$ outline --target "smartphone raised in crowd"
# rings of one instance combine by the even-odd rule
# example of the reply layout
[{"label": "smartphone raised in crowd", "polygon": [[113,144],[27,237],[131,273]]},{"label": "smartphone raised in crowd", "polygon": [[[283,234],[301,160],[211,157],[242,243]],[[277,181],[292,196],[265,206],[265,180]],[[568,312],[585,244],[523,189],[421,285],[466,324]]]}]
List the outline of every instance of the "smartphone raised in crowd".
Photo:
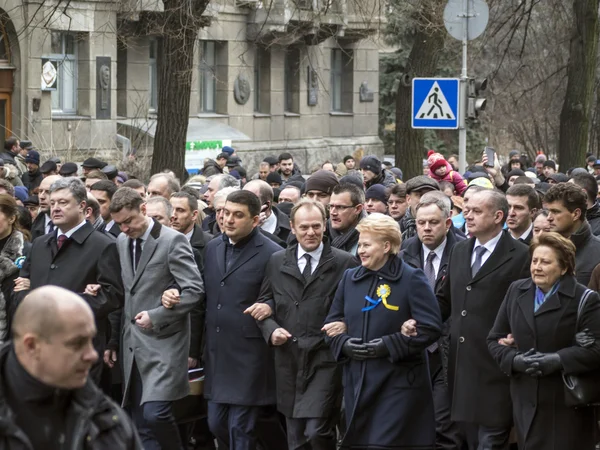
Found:
[{"label": "smartphone raised in crowd", "polygon": [[494,148],[486,146],[484,151],[487,158],[487,162],[484,166],[490,167],[494,167],[495,157],[495,153],[496,153]]}]

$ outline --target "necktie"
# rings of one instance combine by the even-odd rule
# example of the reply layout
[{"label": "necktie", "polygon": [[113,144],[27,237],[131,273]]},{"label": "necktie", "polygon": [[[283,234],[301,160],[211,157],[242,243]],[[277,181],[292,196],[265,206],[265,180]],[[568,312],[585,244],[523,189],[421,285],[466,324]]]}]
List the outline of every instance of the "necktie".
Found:
[{"label": "necktie", "polygon": [[68,239],[66,235],[62,234],[57,238],[57,246],[60,251],[61,248]]},{"label": "necktie", "polygon": [[311,262],[311,258],[312,259],[310,254],[306,253],[303,257],[305,258],[306,262],[305,268],[304,269],[302,273],[302,275],[307,282],[310,277],[312,272]]},{"label": "necktie", "polygon": [[436,257],[436,253],[432,251],[431,251],[427,257],[426,263],[424,269],[425,274],[429,282],[429,283],[433,290],[435,287],[436,281],[435,270],[433,264],[433,262]]},{"label": "necktie", "polygon": [[48,223],[47,228],[48,226],[47,233],[52,233],[54,230],[54,225],[52,221],[50,220]]},{"label": "necktie", "polygon": [[483,246],[480,246],[475,249],[476,257],[475,261],[472,267],[472,277],[475,277],[482,265],[482,258],[485,253],[486,253],[487,249]]},{"label": "necktie", "polygon": [[142,249],[141,244],[143,239],[139,238],[135,241],[136,248],[135,246],[135,260],[134,271],[136,271],[139,265],[140,259],[141,259]]}]

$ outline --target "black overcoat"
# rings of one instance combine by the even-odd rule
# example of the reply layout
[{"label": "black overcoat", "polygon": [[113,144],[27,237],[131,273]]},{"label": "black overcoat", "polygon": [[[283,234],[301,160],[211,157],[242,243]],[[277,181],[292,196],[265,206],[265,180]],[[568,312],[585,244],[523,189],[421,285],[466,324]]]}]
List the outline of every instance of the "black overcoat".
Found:
[{"label": "black overcoat", "polygon": [[[326,323],[343,320],[347,323],[347,333],[331,338],[331,347],[336,359],[345,362],[343,376],[347,429],[342,445],[343,449],[433,449],[435,440],[435,426],[433,402],[426,350],[440,336],[441,324],[440,312],[433,293],[422,271],[404,264],[399,257],[392,257],[380,271],[376,272],[360,267],[346,271],[338,288]],[[362,361],[346,358],[342,351],[344,343],[352,337],[368,341],[382,337],[390,353],[389,357]],[[405,337],[400,332],[402,324],[410,318],[417,320],[417,337]],[[362,311],[371,304],[365,297],[377,300],[386,292],[390,293],[385,303],[380,301],[372,310]]]},{"label": "black overcoat", "polygon": [[[531,279],[520,280],[512,284],[501,307],[488,339],[489,350],[504,373],[510,377],[510,386],[515,424],[520,450],[562,450],[566,449],[593,450],[595,446],[596,421],[593,408],[576,409],[565,406],[563,381],[560,372],[537,379],[526,374],[512,373],[512,362],[518,351],[523,353],[533,348],[543,353],[557,352],[560,356],[564,371],[569,374],[585,373],[600,367],[600,301],[597,293],[591,295],[581,317],[581,329],[588,328],[596,337],[596,341],[589,349],[575,346],[574,339],[578,305],[586,287],[578,283],[574,276],[564,276],[557,292],[548,298],[534,314],[535,286]],[[516,348],[508,347],[498,344],[498,339],[506,337],[510,333],[514,336]]]},{"label": "black overcoat", "polygon": [[283,345],[274,347],[277,394],[277,403],[279,411],[287,417],[302,418],[327,417],[334,413],[341,389],[341,371],[326,342],[321,328],[328,313],[340,280],[345,270],[356,265],[355,259],[348,253],[331,247],[326,238],[319,264],[306,283],[298,268],[297,259],[297,243],[273,255],[269,261],[263,282],[261,300],[271,304],[274,315],[258,323],[268,344],[274,330],[281,327],[287,330],[293,337]]},{"label": "black overcoat", "polygon": [[512,426],[512,408],[509,392],[509,380],[500,370],[487,349],[487,337],[494,323],[498,311],[510,284],[515,281],[529,276],[529,255],[527,246],[511,237],[507,231],[502,231],[502,235],[494,250],[473,279],[471,275],[471,258],[476,238],[471,238],[455,245],[451,251],[446,277],[437,293],[443,319],[451,318],[450,334],[451,338],[449,366],[449,385],[452,392],[452,420],[467,422],[490,427],[505,428]]}]

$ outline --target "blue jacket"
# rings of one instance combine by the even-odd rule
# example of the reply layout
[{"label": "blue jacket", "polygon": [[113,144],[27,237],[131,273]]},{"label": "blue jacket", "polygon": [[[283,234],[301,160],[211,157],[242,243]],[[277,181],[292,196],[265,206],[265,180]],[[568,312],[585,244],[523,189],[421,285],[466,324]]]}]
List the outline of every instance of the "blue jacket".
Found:
[{"label": "blue jacket", "polygon": [[[441,316],[436,299],[423,272],[404,264],[399,257],[392,257],[380,271],[374,272],[363,267],[347,270],[339,285],[326,323],[342,320],[347,324],[347,333],[332,338],[330,344],[336,360],[344,363],[344,397],[346,408],[347,431],[341,448],[382,449],[432,449],[435,441],[435,424],[432,393],[425,349],[439,338],[441,327]],[[381,337],[390,353],[389,357],[362,361],[346,358],[342,351],[344,343],[352,337],[362,339],[364,343]],[[414,337],[401,336],[400,330],[403,323],[411,318],[416,320],[418,336]],[[366,295],[376,301],[383,299],[369,311],[363,310],[374,305],[365,299]]]}]

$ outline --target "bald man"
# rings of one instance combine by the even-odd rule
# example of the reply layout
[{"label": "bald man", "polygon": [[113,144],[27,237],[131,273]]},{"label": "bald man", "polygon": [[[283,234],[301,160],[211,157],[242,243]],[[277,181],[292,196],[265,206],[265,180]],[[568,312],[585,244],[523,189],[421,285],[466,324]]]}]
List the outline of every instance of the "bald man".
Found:
[{"label": "bald man", "polygon": [[61,178],[59,175],[52,175],[43,179],[40,184],[38,193],[39,203],[39,212],[31,227],[32,242],[39,237],[49,233],[54,232],[55,228],[50,216],[50,199],[49,190],[53,182]]},{"label": "bald man", "polygon": [[91,342],[96,333],[94,317],[91,308],[79,296],[59,287],[47,286],[32,291],[20,304],[14,316],[13,327],[13,341],[0,348],[0,414],[6,423],[0,429],[0,442],[19,442],[18,447],[40,449],[83,448],[84,442],[87,449],[141,450],[142,446],[128,416],[99,390],[88,378],[90,368],[99,357]]}]

